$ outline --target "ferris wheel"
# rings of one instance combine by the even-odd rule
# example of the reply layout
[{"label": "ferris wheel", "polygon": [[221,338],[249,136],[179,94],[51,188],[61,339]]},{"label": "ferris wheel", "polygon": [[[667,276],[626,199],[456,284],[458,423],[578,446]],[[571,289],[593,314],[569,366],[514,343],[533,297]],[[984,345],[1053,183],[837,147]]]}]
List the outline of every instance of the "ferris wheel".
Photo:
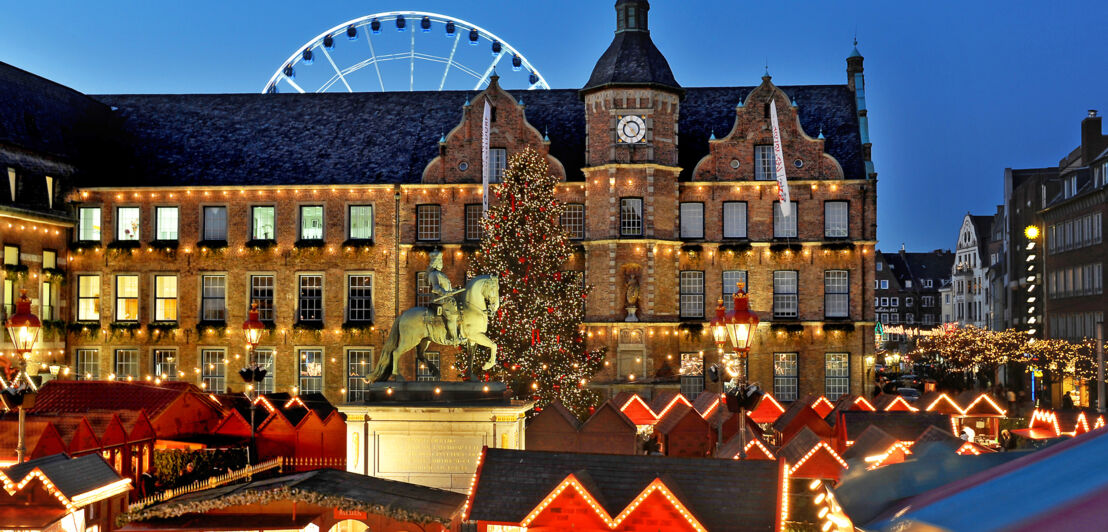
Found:
[{"label": "ferris wheel", "polygon": [[500,84],[507,88],[550,89],[543,76],[520,52],[498,36],[472,23],[440,14],[415,11],[392,11],[369,15],[342,23],[322,33],[302,46],[284,61],[267,82],[262,92],[268,94],[280,92],[351,92],[441,90],[479,90],[485,87],[494,73],[500,76]]}]

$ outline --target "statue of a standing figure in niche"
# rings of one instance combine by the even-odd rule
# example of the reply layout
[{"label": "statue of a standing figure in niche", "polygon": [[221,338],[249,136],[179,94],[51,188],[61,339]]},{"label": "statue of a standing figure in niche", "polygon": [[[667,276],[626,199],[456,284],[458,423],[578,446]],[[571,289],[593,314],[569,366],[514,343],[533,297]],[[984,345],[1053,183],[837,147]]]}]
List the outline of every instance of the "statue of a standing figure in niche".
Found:
[{"label": "statue of a standing figure in niche", "polygon": [[635,322],[639,321],[636,315],[637,309],[637,303],[639,299],[639,285],[638,276],[635,271],[630,271],[625,274],[624,282],[627,317],[624,321],[631,322]]}]

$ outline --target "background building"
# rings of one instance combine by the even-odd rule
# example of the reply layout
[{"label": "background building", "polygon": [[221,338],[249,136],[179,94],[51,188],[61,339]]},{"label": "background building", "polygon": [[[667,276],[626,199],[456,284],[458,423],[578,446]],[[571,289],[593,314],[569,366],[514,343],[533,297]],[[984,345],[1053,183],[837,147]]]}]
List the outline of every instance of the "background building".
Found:
[{"label": "background building", "polygon": [[951,285],[951,273],[954,262],[954,254],[948,250],[936,250],[924,253],[907,252],[903,246],[897,253],[878,252],[876,263],[876,276],[874,304],[878,319],[886,329],[884,349],[890,350],[911,349],[911,335],[888,331],[890,325],[913,329],[931,330],[943,324],[941,290]]},{"label": "background building", "polygon": [[[188,380],[211,390],[241,389],[234,371],[245,363],[240,324],[253,300],[270,327],[257,352],[270,371],[262,391],[323,392],[332,402],[361,401],[367,373],[397,312],[429,301],[424,275],[430,249],[444,249],[447,275],[460,283],[481,238],[481,117],[486,103],[493,106],[491,138],[494,181],[510,155],[530,146],[543,154],[563,184],[556,192],[570,206],[562,223],[581,247],[565,266],[595,288],[585,302],[587,347],[608,347],[609,360],[593,384],[611,390],[704,389],[703,368],[720,358],[705,327],[719,299],[729,299],[737,282],[745,282],[762,321],[749,362],[748,375],[786,402],[807,394],[861,393],[864,355],[873,351],[872,275],[876,234],[876,181],[867,126],[862,56],[855,49],[848,59],[845,85],[776,86],[767,73],[756,87],[682,88],[649,36],[647,1],[619,1],[617,33],[583,90],[505,91],[494,78],[482,92],[87,96],[3,64],[0,73],[9,93],[34,102],[27,110],[52,130],[78,132],[73,182],[56,191],[61,223],[76,225],[54,245],[66,283],[48,298],[36,297],[35,312],[54,306],[68,333],[64,360],[80,379]],[[776,198],[769,106],[773,101],[779,114],[795,216],[780,216]],[[430,354],[450,379],[456,349],[437,347]],[[53,110],[56,98],[71,102],[84,112],[76,119]],[[21,247],[22,261],[48,261],[39,244]],[[45,288],[33,274],[12,284],[38,294]],[[422,379],[434,378],[408,358],[404,372]],[[35,134],[17,126],[12,143]],[[60,356],[35,353],[36,363]],[[640,293],[631,306],[628,290]]]},{"label": "background building", "polygon": [[972,325],[979,328],[989,328],[990,302],[988,276],[988,269],[991,262],[989,243],[992,237],[993,216],[977,216],[966,213],[959,232],[951,278],[953,288],[952,293],[953,321],[963,325]]}]

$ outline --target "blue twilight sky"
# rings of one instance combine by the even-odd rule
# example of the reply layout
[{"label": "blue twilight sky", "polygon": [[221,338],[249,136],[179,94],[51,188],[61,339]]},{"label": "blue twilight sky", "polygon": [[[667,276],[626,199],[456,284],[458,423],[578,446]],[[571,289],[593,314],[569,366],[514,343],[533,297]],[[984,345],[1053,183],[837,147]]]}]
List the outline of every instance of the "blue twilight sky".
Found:
[{"label": "blue twilight sky", "polygon": [[[874,160],[879,176],[879,248],[892,251],[903,242],[913,251],[952,247],[963,213],[991,214],[1001,199],[1003,168],[1052,166],[1079,143],[1079,126],[1088,108],[1108,112],[1108,42],[1104,32],[1108,3],[1101,0],[1036,2],[1024,1],[827,1],[655,0],[650,14],[653,38],[670,63],[678,81],[685,86],[757,85],[766,61],[777,84],[845,84],[845,62],[855,30],[864,56]],[[478,24],[522,51],[555,88],[580,88],[613,36],[613,0],[321,1],[63,1],[9,2],[0,16],[0,60],[88,93],[256,92],[291,53],[314,36],[349,19],[390,9],[440,12]]]}]

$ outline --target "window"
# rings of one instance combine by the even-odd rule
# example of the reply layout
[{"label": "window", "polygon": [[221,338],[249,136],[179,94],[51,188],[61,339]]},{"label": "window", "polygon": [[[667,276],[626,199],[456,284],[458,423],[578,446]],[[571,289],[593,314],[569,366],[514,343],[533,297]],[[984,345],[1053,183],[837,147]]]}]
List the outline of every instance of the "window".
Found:
[{"label": "window", "polygon": [[880,300],[880,307],[888,307],[889,305],[889,298],[887,297],[881,297]]},{"label": "window", "polygon": [[755,180],[776,180],[775,159],[774,149],[772,145],[757,145],[755,148]]},{"label": "window", "polygon": [[884,290],[888,289],[888,280],[881,280],[880,283],[880,289]]},{"label": "window", "polygon": [[643,236],[643,219],[642,214],[643,200],[640,198],[621,198],[620,203],[620,236]]},{"label": "window", "polygon": [[465,204],[465,239],[469,241],[479,241],[482,237],[481,219],[483,214],[482,210],[483,208],[482,204]]},{"label": "window", "polygon": [[273,275],[252,275],[250,278],[250,301],[248,301],[248,310],[251,303],[258,303],[259,320],[265,322],[273,322],[275,318],[274,309],[274,289],[275,281]]},{"label": "window", "polygon": [[827,201],[825,204],[825,237],[832,238],[844,238],[848,237],[848,202],[844,201]]},{"label": "window", "polygon": [[935,322],[935,315],[933,314],[924,314],[923,317],[923,324],[926,325],[933,325]]},{"label": "window", "polygon": [[178,378],[176,350],[170,349],[153,349],[153,372],[156,377],[164,381],[176,381]]},{"label": "window", "polygon": [[905,299],[905,306],[908,307],[912,307],[914,303],[914,298],[910,296],[906,296]]},{"label": "window", "polygon": [[696,353],[681,353],[680,379],[681,393],[687,397],[690,401],[695,400],[698,395],[703,391],[705,386],[704,379],[704,367],[703,354],[698,352]]},{"label": "window", "polygon": [[704,239],[704,204],[700,202],[682,202],[680,205],[680,238],[687,239]]},{"label": "window", "polygon": [[275,351],[271,348],[259,348],[254,351],[254,361],[260,367],[265,368],[267,372],[261,383],[257,383],[257,388],[260,393],[273,393],[275,390]]},{"label": "window", "polygon": [[645,350],[640,346],[628,348],[621,346],[618,351],[617,358],[617,368],[619,377],[631,380],[648,376],[652,373],[652,360],[649,356],[645,356]]},{"label": "window", "polygon": [[828,399],[833,401],[840,396],[849,393],[849,353],[827,353],[825,356],[825,390],[824,394]]},{"label": "window", "polygon": [[115,312],[115,321],[122,322],[131,322],[138,321],[138,287],[139,277],[136,275],[116,275]]},{"label": "window", "polygon": [[351,322],[372,322],[373,318],[372,275],[368,274],[351,274],[347,276],[348,288],[347,311],[347,320]]},{"label": "window", "polygon": [[205,349],[201,351],[201,387],[204,389],[214,393],[223,393],[225,390],[226,363],[224,350],[220,349]]},{"label": "window", "polygon": [[78,215],[78,240],[86,242],[101,241],[101,209],[98,207],[80,207]]},{"label": "window", "polygon": [[100,318],[99,308],[100,302],[100,275],[78,275],[78,304],[77,317],[78,321],[98,321]]},{"label": "window", "polygon": [[225,299],[226,291],[226,279],[224,275],[203,275],[201,278],[202,285],[201,298],[201,321],[226,321],[226,303]]},{"label": "window", "polygon": [[52,250],[43,250],[43,258],[42,267],[45,269],[57,269],[57,255],[56,251]]},{"label": "window", "polygon": [[774,318],[796,318],[798,315],[798,272],[789,270],[787,271],[774,271],[774,279],[773,283],[774,293],[774,305],[773,312]]},{"label": "window", "polygon": [[19,247],[10,245],[5,245],[3,258],[4,260],[4,265],[20,265],[20,251]]},{"label": "window", "polygon": [[933,288],[933,280],[931,279],[923,279],[922,282],[924,288]]},{"label": "window", "polygon": [[349,208],[349,216],[348,239],[368,240],[373,238],[373,207],[370,205],[351,205]]},{"label": "window", "polygon": [[490,148],[489,152],[490,172],[490,183],[498,183],[502,182],[503,174],[507,164],[507,158],[506,149],[502,148]]},{"label": "window", "polygon": [[359,348],[347,350],[348,379],[347,386],[347,402],[362,402],[367,398],[366,393],[369,387],[368,376],[373,369],[374,363],[372,350],[368,348]]},{"label": "window", "polygon": [[681,271],[679,275],[680,303],[680,314],[681,318],[704,318],[704,271]]},{"label": "window", "polygon": [[203,241],[227,241],[227,210],[225,206],[207,206],[203,208]]},{"label": "window", "polygon": [[137,241],[140,237],[140,209],[137,207],[117,207],[116,228],[116,240],[123,241]]},{"label": "window", "polygon": [[55,298],[55,283],[48,281],[41,282],[40,319],[45,320],[54,320]]},{"label": "window", "polygon": [[323,276],[316,274],[306,275],[299,275],[298,322],[317,322],[322,321],[323,317],[322,311],[323,295]]},{"label": "window", "polygon": [[894,307],[898,307],[899,305],[899,298],[897,297],[891,297],[890,300],[890,306]]},{"label": "window", "polygon": [[433,294],[426,276],[426,272],[421,271],[416,273],[416,306],[428,306],[431,302],[433,298]]},{"label": "window", "polygon": [[921,307],[934,307],[934,296],[921,296]]},{"label": "window", "polygon": [[747,226],[747,202],[724,202],[723,207],[723,238],[728,239],[742,239],[748,237]]},{"label": "window", "polygon": [[173,275],[155,275],[154,279],[155,297],[155,310],[154,321],[159,322],[174,322],[178,320],[177,307],[178,303],[177,299],[178,295],[177,277]]},{"label": "window", "polygon": [[138,351],[133,349],[115,349],[114,372],[115,378],[119,380],[133,380],[139,377]]},{"label": "window", "polygon": [[905,323],[908,324],[915,324],[915,320],[914,313],[906,313],[905,318]]},{"label": "window", "polygon": [[75,376],[77,380],[99,380],[100,374],[98,355],[98,349],[77,349],[75,352],[75,364],[76,374]]},{"label": "window", "polygon": [[742,283],[745,289],[749,294],[749,286],[747,282],[747,272],[742,270],[726,270],[722,272],[722,290],[721,290],[724,306],[730,310],[732,307],[733,295],[737,290],[738,283]]},{"label": "window", "polygon": [[900,317],[898,313],[890,313],[888,323],[891,324],[899,324],[900,322]]},{"label": "window", "polygon": [[275,239],[275,207],[271,206],[255,206],[251,208],[251,224],[252,230],[251,235],[251,239],[256,240],[271,240]]},{"label": "window", "polygon": [[174,241],[178,240],[179,211],[178,207],[155,207],[155,229],[156,239],[162,241]]},{"label": "window", "polygon": [[789,216],[784,216],[781,211],[780,202],[773,202],[773,210],[774,238],[793,238],[797,237],[797,202],[793,201],[791,204],[791,211]]},{"label": "window", "polygon": [[312,349],[299,349],[299,381],[298,390],[300,394],[315,393],[322,393],[322,386],[323,374],[322,370],[323,358],[323,350],[314,348]]},{"label": "window", "polygon": [[[439,380],[432,368],[421,362],[417,368],[417,381],[434,381]],[[437,352],[430,352],[425,352],[425,359],[436,368],[440,368],[440,354]]]},{"label": "window", "polygon": [[798,372],[797,353],[774,353],[774,377],[773,396],[780,401],[796,401],[798,393]]},{"label": "window", "polygon": [[832,318],[845,318],[849,317],[849,272],[846,270],[829,270],[825,272],[825,317]]},{"label": "window", "polygon": [[323,206],[300,206],[300,232],[299,239],[304,240],[322,240],[324,231],[323,226]]},{"label": "window", "polygon": [[417,205],[417,240],[428,241],[436,241],[441,239],[441,205]]},{"label": "window", "polygon": [[875,263],[875,267],[876,271],[883,271],[884,262],[878,261]]},{"label": "window", "polygon": [[567,232],[570,239],[579,240],[585,238],[585,227],[584,223],[585,215],[585,205],[576,203],[565,204],[565,208],[561,217],[561,225]]}]

